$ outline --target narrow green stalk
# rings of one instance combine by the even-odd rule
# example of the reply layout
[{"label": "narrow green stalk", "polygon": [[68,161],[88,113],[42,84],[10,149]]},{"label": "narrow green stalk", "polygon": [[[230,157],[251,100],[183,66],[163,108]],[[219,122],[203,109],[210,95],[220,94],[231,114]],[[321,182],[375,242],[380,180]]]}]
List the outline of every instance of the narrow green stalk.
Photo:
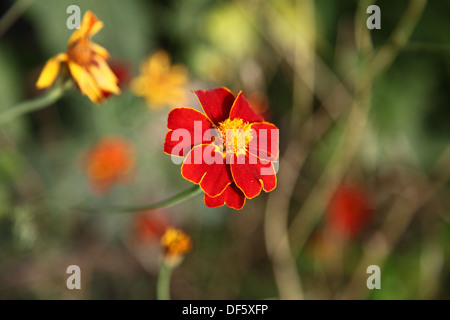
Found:
[{"label": "narrow green stalk", "polygon": [[160,300],[170,300],[170,281],[173,268],[170,266],[164,261],[163,261],[160,268],[158,277],[157,282],[157,299]]},{"label": "narrow green stalk", "polygon": [[103,212],[107,211],[124,212],[131,212],[151,210],[161,208],[172,206],[188,199],[202,192],[201,188],[197,185],[196,185],[190,189],[186,190],[171,197],[165,200],[160,201],[155,203],[137,206],[120,206],[106,205],[95,207],[79,207],[79,209],[92,212]]},{"label": "narrow green stalk", "polygon": [[73,81],[69,80],[64,83],[60,85],[55,85],[48,91],[43,95],[31,100],[25,101],[19,104],[0,113],[0,125],[6,124],[5,123],[25,114],[30,112],[42,109],[50,105],[62,97],[66,90],[67,90],[73,86]]}]

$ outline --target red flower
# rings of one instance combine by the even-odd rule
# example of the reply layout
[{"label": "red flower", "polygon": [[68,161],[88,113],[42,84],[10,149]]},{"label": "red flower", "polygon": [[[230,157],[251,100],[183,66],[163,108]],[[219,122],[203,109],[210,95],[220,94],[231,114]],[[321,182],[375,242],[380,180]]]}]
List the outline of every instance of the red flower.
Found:
[{"label": "red flower", "polygon": [[329,204],[327,218],[330,226],[338,235],[351,238],[356,237],[361,231],[373,214],[374,211],[370,197],[361,187],[353,185],[341,185],[335,191]]},{"label": "red flower", "polygon": [[207,207],[218,207],[226,204],[233,209],[240,209],[244,206],[246,198],[253,198],[260,194],[261,190],[268,192],[272,191],[276,186],[276,173],[273,163],[278,157],[278,130],[276,126],[267,122],[254,111],[241,92],[235,97],[227,88],[218,88],[213,90],[195,91],[197,97],[205,114],[190,108],[175,108],[168,114],[168,132],[165,139],[164,151],[172,156],[173,161],[178,157],[184,157],[181,173],[184,178],[200,186],[205,193],[204,200]]}]

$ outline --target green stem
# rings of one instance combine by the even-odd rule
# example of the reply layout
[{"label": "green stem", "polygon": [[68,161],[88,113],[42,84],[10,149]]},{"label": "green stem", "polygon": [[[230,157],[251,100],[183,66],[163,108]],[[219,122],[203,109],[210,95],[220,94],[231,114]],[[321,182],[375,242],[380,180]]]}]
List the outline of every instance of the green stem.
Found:
[{"label": "green stem", "polygon": [[166,263],[162,262],[157,281],[157,299],[160,300],[170,300],[170,281],[173,268]]},{"label": "green stem", "polygon": [[172,206],[188,199],[202,192],[201,188],[197,185],[196,185],[190,189],[186,190],[171,197],[165,200],[160,201],[155,203],[137,206],[111,206],[87,207],[80,207],[79,209],[92,212],[103,212],[107,211],[124,212],[129,212],[144,211],[167,207]]},{"label": "green stem", "polygon": [[52,87],[48,92],[43,95],[32,100],[25,101],[14,107],[8,109],[0,113],[0,124],[2,125],[7,122],[12,120],[20,116],[30,112],[42,109],[50,105],[62,97],[66,90],[72,87],[73,83],[70,79],[64,83],[60,85],[56,85]]}]

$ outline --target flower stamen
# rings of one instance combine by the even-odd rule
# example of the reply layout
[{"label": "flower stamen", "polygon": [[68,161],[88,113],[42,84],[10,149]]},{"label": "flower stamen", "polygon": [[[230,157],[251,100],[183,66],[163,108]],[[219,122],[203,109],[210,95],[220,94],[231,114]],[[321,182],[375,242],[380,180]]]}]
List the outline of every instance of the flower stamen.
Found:
[{"label": "flower stamen", "polygon": [[93,53],[92,49],[92,45],[88,38],[87,37],[83,37],[74,43],[69,47],[67,52],[71,60],[80,65],[83,66],[89,65],[92,61]]},{"label": "flower stamen", "polygon": [[235,154],[240,155],[246,153],[246,149],[253,137],[250,123],[246,122],[239,118],[233,119],[227,119],[224,121],[219,123],[218,129],[220,133],[220,137],[216,143],[220,148],[220,144],[222,144],[223,151],[224,157],[228,154]]}]

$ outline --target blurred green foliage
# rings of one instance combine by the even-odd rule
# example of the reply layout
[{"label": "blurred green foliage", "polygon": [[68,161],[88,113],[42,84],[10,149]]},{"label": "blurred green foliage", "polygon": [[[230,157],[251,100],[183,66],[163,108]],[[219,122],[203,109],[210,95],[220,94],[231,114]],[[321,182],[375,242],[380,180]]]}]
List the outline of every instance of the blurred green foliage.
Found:
[{"label": "blurred green foliage", "polygon": [[[169,107],[159,111],[150,109],[125,87],[121,95],[110,97],[103,105],[95,106],[75,89],[49,108],[24,116],[0,128],[0,299],[155,299],[156,269],[148,270],[129,247],[133,232],[133,214],[87,213],[73,208],[86,202],[97,204],[141,204],[165,198],[190,187],[190,183],[181,177],[180,170],[163,151]],[[450,51],[448,17],[450,2],[429,1],[410,39],[387,70],[373,79],[367,128],[358,153],[345,176],[354,178],[366,184],[377,204],[377,216],[360,238],[345,245],[337,262],[329,264],[315,250],[314,236],[327,222],[321,218],[302,251],[293,253],[307,299],[328,299],[337,297],[356,273],[363,273],[359,299],[448,299],[450,278],[449,186],[448,181],[417,211],[382,265],[382,290],[365,290],[365,270],[357,270],[358,262],[371,235],[382,233],[382,222],[394,202],[401,197],[404,189],[418,187],[417,181],[439,179],[441,172],[432,171],[450,142]],[[226,86],[236,93],[264,92],[268,100],[271,120],[280,128],[282,156],[290,142],[298,137],[308,112],[293,126],[298,91],[302,93],[299,104],[310,94],[312,103],[310,114],[322,109],[320,93],[309,92],[301,73],[310,71],[308,62],[318,57],[351,94],[354,89],[347,77],[361,62],[354,36],[356,26],[357,0],[279,1],[209,1],[205,0],[135,1],[76,1],[82,12],[92,10],[105,26],[92,40],[108,49],[112,60],[126,63],[132,76],[138,75],[140,64],[158,48],[168,50],[175,63],[183,63],[189,70],[192,90]],[[279,294],[271,262],[266,253],[263,220],[267,194],[252,200],[239,213],[227,208],[207,209],[201,196],[163,211],[192,236],[195,247],[173,276],[172,293],[174,299],[255,299],[278,298]],[[23,100],[40,95],[33,85],[46,60],[64,50],[72,32],[66,26],[68,0],[36,0],[0,38],[0,112]],[[117,186],[105,197],[92,196],[83,168],[83,156],[100,138],[111,135],[126,138],[137,150],[137,171],[131,183]],[[322,138],[310,147],[289,204],[290,222],[310,194],[343,135],[346,121],[328,116],[334,121]],[[382,11],[382,29],[369,32],[376,51],[387,42],[410,1],[376,1]],[[65,267],[76,263],[83,271],[83,291],[67,290]],[[329,80],[313,67],[315,87],[330,88]],[[0,6],[1,17],[13,3],[5,0]],[[198,108],[194,95],[190,94],[190,106]],[[349,105],[335,99],[333,103]],[[154,250],[147,255],[159,255]]]}]

